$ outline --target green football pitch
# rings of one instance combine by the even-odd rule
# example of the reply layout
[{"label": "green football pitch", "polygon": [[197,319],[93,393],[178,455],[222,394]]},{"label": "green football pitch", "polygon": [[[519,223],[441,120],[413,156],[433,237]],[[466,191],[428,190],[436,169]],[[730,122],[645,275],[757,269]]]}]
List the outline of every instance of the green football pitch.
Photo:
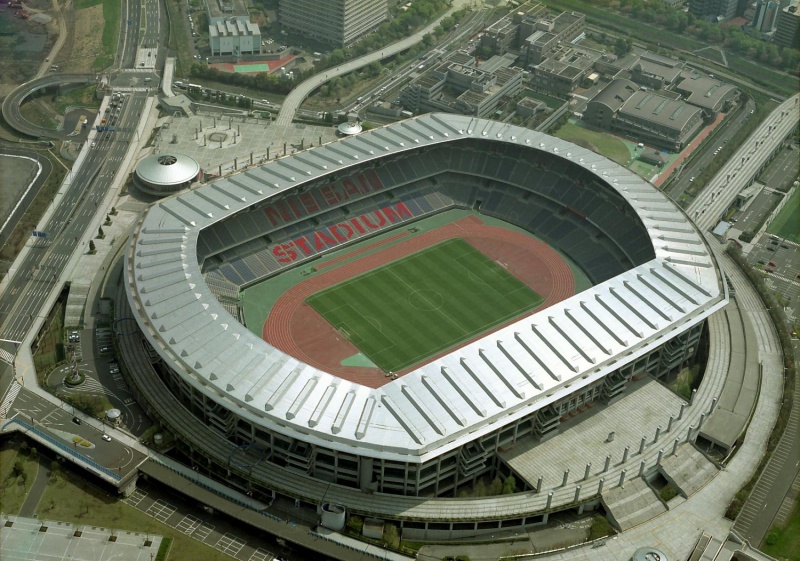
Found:
[{"label": "green football pitch", "polygon": [[461,342],[535,308],[543,302],[542,297],[462,239],[451,239],[324,290],[310,297],[307,302],[333,326],[384,372],[400,371]]}]

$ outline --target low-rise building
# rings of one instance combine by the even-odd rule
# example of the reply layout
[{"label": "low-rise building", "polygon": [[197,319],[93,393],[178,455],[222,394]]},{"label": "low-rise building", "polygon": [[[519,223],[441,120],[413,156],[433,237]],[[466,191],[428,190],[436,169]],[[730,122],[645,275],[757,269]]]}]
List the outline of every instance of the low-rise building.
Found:
[{"label": "low-rise building", "polygon": [[249,21],[249,13],[246,5],[245,0],[205,0],[205,6],[208,17],[209,24],[213,24],[231,17],[239,17],[244,18]]},{"label": "low-rise building", "polygon": [[249,21],[249,16],[233,16],[225,19],[219,19],[209,25],[209,44],[212,56],[251,54],[256,54],[260,52],[261,44],[261,33],[258,25]]},{"label": "low-rise building", "polygon": [[554,16],[547,16],[526,20],[520,24],[520,33],[530,30],[522,42],[521,48],[525,67],[539,64],[546,58],[562,43],[569,43],[584,33],[585,27],[585,15],[577,12],[564,12]]},{"label": "low-rise building", "polygon": [[611,82],[588,103],[584,116],[586,122],[599,128],[623,135],[640,142],[674,151],[682,149],[700,129],[703,124],[703,112],[700,108],[661,93],[641,90],[634,82],[624,79],[616,79]]},{"label": "low-rise building", "polygon": [[593,72],[594,65],[602,55],[600,51],[567,43],[562,43],[551,53],[549,57],[537,65],[531,66],[530,84],[536,88],[563,94],[569,93],[579,87],[584,79]]},{"label": "low-rise building", "polygon": [[466,53],[458,52],[423,73],[402,90],[400,97],[400,103],[404,108],[417,114],[433,111],[442,111],[483,117],[493,113],[503,98],[517,96],[523,89],[523,72],[519,69],[510,67],[515,57],[493,57],[478,67],[476,61]]},{"label": "low-rise building", "polygon": [[539,112],[546,110],[547,107],[545,103],[530,97],[524,97],[519,101],[517,103],[515,113],[523,118],[528,118]]},{"label": "low-rise building", "polygon": [[707,75],[695,72],[675,86],[675,91],[681,94],[688,103],[706,110],[713,118],[721,111],[725,110],[726,105],[732,102],[737,94],[737,88]]},{"label": "low-rise building", "polygon": [[661,89],[670,86],[676,82],[685,66],[684,62],[679,60],[658,55],[654,53],[647,52],[642,54],[630,69],[631,79],[639,85],[655,89]]}]

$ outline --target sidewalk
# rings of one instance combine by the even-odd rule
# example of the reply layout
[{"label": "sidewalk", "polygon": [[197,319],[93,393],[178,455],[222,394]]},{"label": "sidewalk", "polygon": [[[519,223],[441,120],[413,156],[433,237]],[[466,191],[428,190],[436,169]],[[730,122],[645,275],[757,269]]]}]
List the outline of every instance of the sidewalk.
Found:
[{"label": "sidewalk", "polygon": [[716,128],[725,118],[727,114],[720,114],[714,122],[704,128],[701,132],[697,134],[693,141],[682,151],[680,155],[673,163],[660,173],[657,179],[653,182],[655,186],[660,188],[671,176],[675,169],[682,165],[683,163],[694,151]]}]

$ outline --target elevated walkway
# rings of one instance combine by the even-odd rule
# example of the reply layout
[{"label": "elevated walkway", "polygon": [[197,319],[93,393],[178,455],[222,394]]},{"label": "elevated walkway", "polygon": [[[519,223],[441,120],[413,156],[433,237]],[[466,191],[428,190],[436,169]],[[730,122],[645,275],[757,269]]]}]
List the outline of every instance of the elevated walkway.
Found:
[{"label": "elevated walkway", "polygon": [[706,440],[728,452],[732,449],[745,430],[756,402],[760,380],[760,367],[758,359],[758,351],[755,334],[749,321],[743,317],[735,300],[731,300],[730,304],[716,317],[716,321],[725,321],[727,327],[721,330],[730,334],[730,339],[727,343],[730,353],[728,369],[728,375],[716,406],[707,422],[699,433],[698,437]]},{"label": "elevated walkway", "polygon": [[64,325],[67,327],[77,327],[82,325],[83,321],[84,311],[87,299],[90,293],[91,285],[83,282],[73,282],[70,286],[66,307]]},{"label": "elevated walkway", "polygon": [[[249,498],[196,473],[186,474],[184,469],[178,470],[165,458],[151,459],[140,466],[142,472],[193,499],[252,527],[270,534],[280,539],[305,547],[310,547],[322,555],[338,559],[387,559],[385,550],[372,552],[364,551],[364,545],[359,542],[359,552],[351,544],[341,544],[331,539],[321,539],[316,533],[308,531],[307,527],[289,522],[263,511],[268,505]],[[391,558],[397,561],[410,558],[394,554]]]}]

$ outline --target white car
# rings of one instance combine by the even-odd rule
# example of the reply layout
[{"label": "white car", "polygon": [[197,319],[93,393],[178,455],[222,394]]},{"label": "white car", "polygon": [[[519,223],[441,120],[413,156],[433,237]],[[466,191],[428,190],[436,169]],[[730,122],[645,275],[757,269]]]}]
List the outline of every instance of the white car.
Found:
[{"label": "white car", "polygon": [[110,436],[106,434],[102,434],[101,438],[105,441],[107,442],[111,442],[111,440],[112,440]]}]

